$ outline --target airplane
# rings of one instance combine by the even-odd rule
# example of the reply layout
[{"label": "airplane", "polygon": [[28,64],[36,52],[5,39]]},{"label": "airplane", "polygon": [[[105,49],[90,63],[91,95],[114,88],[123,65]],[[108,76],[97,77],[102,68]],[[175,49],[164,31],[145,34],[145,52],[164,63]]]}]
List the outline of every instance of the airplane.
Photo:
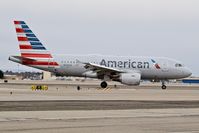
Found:
[{"label": "airplane", "polygon": [[100,85],[102,88],[106,88],[108,86],[107,81],[117,81],[123,84],[128,85],[139,85],[142,80],[158,80],[162,82],[162,89],[166,89],[167,87],[165,84],[165,82],[171,79],[179,79],[183,78],[188,77],[192,74],[189,68],[188,68],[180,62],[176,60],[164,57],[149,57],[127,56],[117,56],[95,55],[52,55],[41,42],[32,31],[24,21],[14,21],[18,41],[21,54],[20,56],[9,56],[9,60],[24,65],[42,70],[48,71],[60,76],[68,76],[85,77],[101,79],[102,81]]}]

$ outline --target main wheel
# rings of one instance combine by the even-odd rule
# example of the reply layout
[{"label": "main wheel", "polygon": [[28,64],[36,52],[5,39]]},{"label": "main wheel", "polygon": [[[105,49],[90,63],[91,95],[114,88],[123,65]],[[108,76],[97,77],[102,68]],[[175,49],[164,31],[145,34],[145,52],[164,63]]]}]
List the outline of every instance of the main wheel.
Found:
[{"label": "main wheel", "polygon": [[162,89],[166,89],[167,88],[166,85],[162,85]]},{"label": "main wheel", "polygon": [[100,83],[102,84],[100,85],[102,88],[106,88],[107,87],[107,83],[104,81]]}]

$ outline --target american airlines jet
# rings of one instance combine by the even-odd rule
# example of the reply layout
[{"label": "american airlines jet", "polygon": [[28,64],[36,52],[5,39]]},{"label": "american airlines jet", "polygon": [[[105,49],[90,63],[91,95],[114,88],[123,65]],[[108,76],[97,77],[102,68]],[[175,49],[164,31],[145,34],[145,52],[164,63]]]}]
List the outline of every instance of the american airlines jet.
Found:
[{"label": "american airlines jet", "polygon": [[82,77],[97,78],[102,80],[101,85],[102,88],[106,88],[108,84],[106,81],[117,81],[127,85],[139,85],[141,80],[158,80],[162,81],[162,89],[166,89],[165,81],[172,79],[176,79],[183,78],[187,77],[191,75],[191,71],[180,62],[172,59],[161,57],[144,57],[116,56],[94,55],[86,55],[82,56],[78,55],[61,55],[57,56],[53,55],[47,50],[24,21],[14,21],[16,29],[17,37],[21,54],[20,56],[10,56],[8,60],[24,65],[51,72],[61,76],[71,76]]}]

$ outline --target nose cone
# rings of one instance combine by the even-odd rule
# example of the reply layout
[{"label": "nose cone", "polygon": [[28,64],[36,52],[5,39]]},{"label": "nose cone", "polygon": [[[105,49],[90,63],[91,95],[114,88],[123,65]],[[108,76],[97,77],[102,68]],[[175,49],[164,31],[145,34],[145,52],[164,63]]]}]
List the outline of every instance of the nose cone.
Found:
[{"label": "nose cone", "polygon": [[190,69],[186,68],[185,68],[183,72],[185,77],[188,77],[192,75],[192,73]]}]

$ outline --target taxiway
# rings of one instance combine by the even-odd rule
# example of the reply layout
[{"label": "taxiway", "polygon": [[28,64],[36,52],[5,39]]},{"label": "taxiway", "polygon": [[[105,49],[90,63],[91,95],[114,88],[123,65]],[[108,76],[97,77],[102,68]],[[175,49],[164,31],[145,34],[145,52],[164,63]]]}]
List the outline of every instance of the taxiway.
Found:
[{"label": "taxiway", "polygon": [[[0,82],[0,132],[7,133],[11,133],[15,132],[24,133],[28,132],[33,133],[44,132],[77,133],[81,132],[90,133],[94,132],[99,133],[103,132],[106,133],[122,133],[120,132],[130,133],[134,132],[139,133],[159,133],[163,132],[178,133],[183,133],[188,132],[195,133],[199,132],[199,87],[196,85],[174,84],[169,84],[167,90],[161,90],[159,84],[143,84],[140,86],[134,86],[130,87],[112,83],[111,88],[102,90],[98,86],[98,82],[94,81],[95,82],[49,81],[11,81],[7,83]],[[30,86],[34,84],[44,84],[50,86],[47,91],[32,91]],[[75,88],[79,85],[81,88],[79,91]]]}]

